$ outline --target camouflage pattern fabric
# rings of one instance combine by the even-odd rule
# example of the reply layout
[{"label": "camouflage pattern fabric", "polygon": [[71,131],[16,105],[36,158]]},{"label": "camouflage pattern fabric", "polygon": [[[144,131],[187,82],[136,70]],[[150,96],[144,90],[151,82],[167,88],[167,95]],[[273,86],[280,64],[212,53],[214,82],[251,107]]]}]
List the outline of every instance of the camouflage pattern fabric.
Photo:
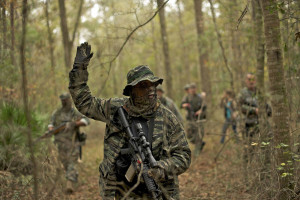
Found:
[{"label": "camouflage pattern fabric", "polygon": [[[59,154],[59,158],[63,165],[66,172],[66,178],[71,181],[73,182],[77,182],[78,177],[77,166],[77,160],[79,156],[79,144],[76,140],[75,142],[76,132],[79,131],[79,127],[75,127],[73,130],[67,131],[63,131],[55,135],[55,143],[57,146]],[[79,120],[84,117],[87,121],[90,121],[86,118],[76,110],[73,108],[67,110],[63,108],[59,108],[61,109],[56,110],[52,115],[50,124],[54,126],[55,127],[65,122],[69,122]]]},{"label": "camouflage pattern fabric", "polygon": [[180,122],[183,122],[183,119],[176,105],[173,101],[173,100],[167,97],[164,96],[159,99],[162,104],[174,113],[177,118],[177,120],[178,118]]},{"label": "camouflage pattern fabric", "polygon": [[[70,81],[69,89],[76,107],[81,113],[90,118],[101,121],[106,123],[106,129],[104,139],[104,157],[99,167],[100,174],[100,178],[99,182],[100,186],[100,193],[103,199],[107,200],[114,199],[120,199],[120,197],[123,192],[128,190],[128,185],[123,182],[117,181],[116,168],[115,169],[116,158],[119,156],[121,148],[127,143],[128,139],[126,133],[119,129],[112,123],[116,112],[119,107],[125,104],[128,98],[115,98],[107,99],[97,98],[92,96],[89,88],[86,83],[88,78],[88,72],[85,70],[73,70],[69,73]],[[186,139],[183,127],[173,113],[160,104],[156,111],[154,122],[154,128],[152,140],[152,151],[153,155],[158,162],[159,167],[163,169],[166,175],[166,180],[160,183],[171,198],[179,199],[179,192],[178,175],[186,171],[190,164],[191,160],[191,152]],[[146,195],[148,194],[139,194],[137,190],[135,190],[130,194],[129,199],[142,199],[140,198],[152,199]]]},{"label": "camouflage pattern fabric", "polygon": [[[194,95],[188,94],[183,100],[181,104],[188,103],[190,104],[190,108],[187,109],[187,117],[186,115],[187,123],[187,136],[191,143],[195,144],[200,147],[201,145],[201,140],[204,136],[204,124],[199,122],[199,120],[202,120],[206,118],[206,107],[203,103],[203,99],[202,99],[200,94],[196,94]],[[203,105],[203,107],[202,112],[198,120],[198,117],[194,114],[199,110],[200,110]]]},{"label": "camouflage pattern fabric", "polygon": [[238,103],[240,107],[242,113],[245,117],[245,122],[246,124],[254,126],[254,125],[258,124],[258,116],[255,111],[258,106],[257,103],[257,96],[255,91],[252,91],[245,87],[245,88],[242,89],[238,96]]}]

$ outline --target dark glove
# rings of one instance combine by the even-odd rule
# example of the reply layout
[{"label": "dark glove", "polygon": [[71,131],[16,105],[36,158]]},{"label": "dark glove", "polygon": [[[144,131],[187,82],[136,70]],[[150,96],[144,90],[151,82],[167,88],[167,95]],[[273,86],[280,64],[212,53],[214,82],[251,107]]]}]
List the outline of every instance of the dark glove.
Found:
[{"label": "dark glove", "polygon": [[152,168],[148,171],[148,175],[154,179],[156,180],[163,181],[165,180],[165,173],[163,169],[161,168]]},{"label": "dark glove", "polygon": [[84,70],[87,69],[89,62],[93,55],[93,53],[91,53],[91,45],[88,45],[88,44],[86,41],[79,46],[77,48],[76,56],[74,62],[73,69],[80,69]]}]

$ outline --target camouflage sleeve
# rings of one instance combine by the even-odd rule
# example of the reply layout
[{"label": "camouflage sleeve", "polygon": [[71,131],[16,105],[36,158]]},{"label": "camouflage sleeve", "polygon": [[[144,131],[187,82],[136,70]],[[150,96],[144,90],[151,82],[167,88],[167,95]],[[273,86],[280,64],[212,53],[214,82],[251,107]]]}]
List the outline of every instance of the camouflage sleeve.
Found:
[{"label": "camouflage sleeve", "polygon": [[182,106],[184,103],[188,103],[187,96],[184,96],[180,105],[180,108],[184,108]]},{"label": "camouflage sleeve", "polygon": [[75,105],[79,112],[86,116],[87,117],[107,123],[109,123],[109,114],[110,116],[109,104],[110,100],[107,100],[99,98],[93,97],[87,84],[88,78],[88,74],[87,70],[79,70],[73,69],[69,74],[69,90],[72,97]]},{"label": "camouflage sleeve", "polygon": [[85,116],[76,110],[75,109],[76,120],[80,120],[79,119],[84,121],[85,125],[89,125],[90,124],[90,120]]},{"label": "camouflage sleeve", "polygon": [[56,121],[56,114],[57,110],[55,110],[52,114],[50,120],[50,124],[49,122],[48,128],[57,126]]},{"label": "camouflage sleeve", "polygon": [[168,154],[168,158],[167,159],[159,160],[158,162],[158,166],[165,170],[166,178],[171,179],[180,174],[181,174],[187,170],[190,165],[191,161],[191,151],[188,144],[183,127],[179,122],[174,116],[172,113],[168,113],[169,117],[173,119],[166,119],[170,122],[166,128],[167,128],[168,132],[168,136],[164,135],[164,143],[168,143],[167,148],[165,145],[164,149],[167,153]]}]

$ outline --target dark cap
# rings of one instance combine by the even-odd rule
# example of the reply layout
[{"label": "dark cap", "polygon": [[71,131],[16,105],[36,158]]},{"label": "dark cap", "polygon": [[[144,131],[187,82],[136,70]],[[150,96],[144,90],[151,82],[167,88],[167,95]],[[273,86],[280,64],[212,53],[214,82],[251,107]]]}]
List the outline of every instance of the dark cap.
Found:
[{"label": "dark cap", "polygon": [[123,95],[127,96],[131,95],[129,93],[131,87],[132,87],[138,84],[139,82],[147,80],[153,83],[162,84],[163,80],[163,79],[160,78],[155,76],[149,67],[144,65],[140,65],[142,66],[138,66],[130,70],[127,75],[127,84],[123,90]]},{"label": "dark cap", "polygon": [[190,88],[196,88],[197,87],[195,83],[191,83],[190,86]]}]

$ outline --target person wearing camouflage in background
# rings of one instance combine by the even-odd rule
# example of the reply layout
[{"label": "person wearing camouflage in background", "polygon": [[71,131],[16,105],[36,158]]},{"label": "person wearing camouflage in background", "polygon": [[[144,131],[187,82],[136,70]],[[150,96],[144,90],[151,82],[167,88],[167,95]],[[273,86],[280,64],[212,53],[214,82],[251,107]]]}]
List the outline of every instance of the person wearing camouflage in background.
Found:
[{"label": "person wearing camouflage in background", "polygon": [[200,125],[200,121],[206,119],[206,106],[204,103],[205,94],[203,91],[203,97],[202,94],[197,94],[197,90],[196,85],[193,83],[189,85],[189,94],[183,100],[181,104],[181,108],[183,108],[187,110],[187,114],[186,118],[188,123],[187,124],[187,136],[191,143],[195,144],[195,153],[196,155],[200,153],[200,152],[203,148],[205,144],[203,140],[204,134],[204,127],[202,122]]},{"label": "person wearing camouflage in background", "polygon": [[62,107],[56,110],[52,115],[50,124],[47,126],[50,131],[63,123],[66,123],[66,128],[62,131],[55,135],[55,143],[58,149],[59,158],[63,165],[66,172],[66,177],[67,181],[66,192],[70,193],[74,192],[73,184],[77,182],[78,178],[78,173],[76,168],[77,160],[79,156],[79,143],[77,138],[80,126],[85,126],[89,124],[89,119],[85,117],[76,110],[72,105],[71,97],[69,93],[64,93],[60,95]]},{"label": "person wearing camouflage in background", "polygon": [[[250,147],[252,142],[253,142],[253,138],[258,136],[259,128],[258,123],[259,125],[258,115],[259,111],[258,104],[257,100],[258,101],[256,85],[256,79],[254,74],[251,73],[247,73],[245,81],[246,87],[242,89],[238,96],[238,104],[240,108],[241,112],[244,116],[245,117],[244,138],[246,142],[245,144],[247,153],[245,153],[245,161],[248,162],[248,156],[252,157],[253,151],[253,147]],[[267,105],[266,103],[266,111],[268,116],[271,116],[272,112],[271,108],[268,103]]]},{"label": "person wearing camouflage in background", "polygon": [[[84,43],[77,47],[77,52],[72,70],[69,74],[70,81],[69,85],[69,89],[77,109],[83,114],[90,118],[101,121],[106,122],[106,127],[104,139],[104,157],[99,167],[100,177],[99,181],[100,187],[100,193],[103,199],[107,200],[120,199],[128,189],[133,185],[125,180],[125,173],[120,173],[120,162],[130,166],[130,159],[126,159],[126,155],[121,154],[121,149],[128,147],[128,137],[123,128],[118,125],[119,116],[117,110],[122,107],[127,117],[130,124],[137,119],[143,120],[147,122],[148,132],[152,132],[151,142],[153,156],[157,161],[158,167],[149,169],[148,175],[152,177],[157,181],[164,192],[164,199],[179,199],[179,190],[178,175],[186,171],[190,164],[191,160],[191,152],[186,139],[184,129],[180,122],[174,114],[157,100],[156,90],[156,86],[162,83],[164,79],[156,78],[148,66],[138,66],[128,72],[127,77],[127,84],[123,91],[123,95],[130,97],[114,98],[106,99],[93,97],[87,84],[88,78],[87,66],[92,55],[90,45]],[[140,182],[138,187],[129,194],[129,199],[151,199],[144,184]],[[153,122],[152,131],[150,129],[151,120]],[[125,172],[128,170],[126,166]]]},{"label": "person wearing camouflage in background", "polygon": [[168,97],[164,96],[164,91],[161,85],[156,86],[157,96],[161,103],[170,110],[176,115],[177,119],[179,119],[181,123],[183,123],[183,119],[176,105],[173,101],[173,100]]}]

